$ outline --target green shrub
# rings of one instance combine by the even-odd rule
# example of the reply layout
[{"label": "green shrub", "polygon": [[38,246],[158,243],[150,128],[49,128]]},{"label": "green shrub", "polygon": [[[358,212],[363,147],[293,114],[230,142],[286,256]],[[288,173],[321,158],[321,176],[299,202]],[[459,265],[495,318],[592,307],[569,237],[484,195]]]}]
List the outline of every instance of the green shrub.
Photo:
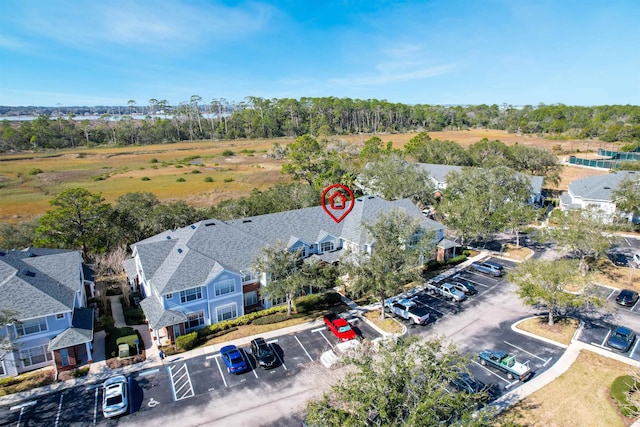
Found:
[{"label": "green shrub", "polygon": [[176,182],[186,182],[186,179],[182,177],[180,177],[176,179]]},{"label": "green shrub", "polygon": [[36,175],[43,172],[41,169],[37,168],[34,168],[29,171],[29,175]]},{"label": "green shrub", "polygon": [[89,367],[85,367],[83,368],[75,369],[72,375],[75,378],[86,376],[88,373],[90,368]]},{"label": "green shrub", "polygon": [[449,259],[444,263],[447,265],[455,265],[460,263],[466,260],[467,258],[467,256],[463,254]]},{"label": "green shrub", "polygon": [[151,179],[149,177],[145,176],[140,179],[143,181],[150,181]]},{"label": "green shrub", "polygon": [[150,163],[158,163],[158,159],[156,158],[152,158],[151,160],[150,158]]},{"label": "green shrub", "polygon": [[175,165],[175,168],[183,168],[183,165],[179,164]]},{"label": "green shrub", "polygon": [[231,150],[227,149],[222,152],[222,156],[228,157],[230,156],[234,156],[235,154],[235,152]]},{"label": "green shrub", "polygon": [[618,377],[614,380],[611,386],[610,393],[612,398],[616,403],[622,414],[627,417],[633,416],[639,413],[639,408],[630,406],[627,401],[627,393],[631,391],[638,392],[638,387],[640,384],[635,383],[633,376],[628,375]]},{"label": "green shrub", "polygon": [[191,171],[191,174],[200,174],[201,172],[200,170],[196,169],[195,169]]},{"label": "green shrub", "polygon": [[145,323],[145,318],[144,313],[142,309],[131,306],[127,307],[123,305],[123,310],[125,321],[127,325],[137,325]]},{"label": "green shrub", "polygon": [[298,317],[302,317],[302,314],[296,314],[288,315],[285,313],[277,313],[270,315],[261,317],[253,320],[252,323],[254,325],[263,325],[277,323]]},{"label": "green shrub", "polygon": [[195,347],[197,343],[198,339],[198,332],[193,332],[188,334],[182,335],[176,338],[176,348],[187,351]]},{"label": "green shrub", "polygon": [[224,181],[225,183],[229,183],[234,181],[234,179],[232,178],[225,178]]},{"label": "green shrub", "polygon": [[209,176],[208,176],[204,178],[204,182],[214,182],[213,178]]},{"label": "green shrub", "polygon": [[320,310],[325,310],[341,303],[341,296],[336,292],[330,291],[328,292],[308,295],[299,297],[294,299],[294,305],[297,313],[307,313]]},{"label": "green shrub", "polygon": [[103,315],[98,318],[98,319],[95,325],[95,330],[97,331],[106,330],[114,327],[114,320],[111,316]]},{"label": "green shrub", "polygon": [[565,214],[559,209],[554,209],[549,216],[549,223],[552,224],[556,224],[560,221],[559,220],[560,217]]}]

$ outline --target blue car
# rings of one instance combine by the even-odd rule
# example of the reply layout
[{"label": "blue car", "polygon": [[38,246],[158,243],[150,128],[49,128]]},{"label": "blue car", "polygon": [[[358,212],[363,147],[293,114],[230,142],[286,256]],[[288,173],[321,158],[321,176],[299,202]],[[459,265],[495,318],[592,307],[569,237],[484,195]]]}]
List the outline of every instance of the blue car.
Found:
[{"label": "blue car", "polygon": [[235,345],[229,345],[221,348],[220,353],[222,359],[226,366],[229,373],[236,374],[241,373],[247,371],[249,366],[244,356],[244,353],[238,349]]}]

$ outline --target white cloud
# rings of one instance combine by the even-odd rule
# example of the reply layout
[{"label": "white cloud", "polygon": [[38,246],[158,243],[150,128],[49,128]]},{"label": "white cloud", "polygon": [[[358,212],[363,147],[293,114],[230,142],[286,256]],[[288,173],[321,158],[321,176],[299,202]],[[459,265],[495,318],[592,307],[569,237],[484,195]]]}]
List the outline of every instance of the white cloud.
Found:
[{"label": "white cloud", "polygon": [[113,1],[109,2],[94,2],[72,3],[65,7],[59,4],[48,6],[38,3],[29,12],[29,25],[42,36],[54,39],[62,43],[78,49],[103,49],[112,44],[136,48],[153,48],[166,50],[185,49],[250,35],[263,29],[268,26],[277,10],[268,5],[257,3],[248,3],[233,7],[217,4],[194,4],[172,1]]},{"label": "white cloud", "polygon": [[4,88],[0,88],[0,97],[4,105],[20,106],[21,105],[54,106],[59,104],[68,106],[77,105],[123,105],[127,102],[122,99],[94,96],[84,94],[60,92],[39,91],[19,90]]},{"label": "white cloud", "polygon": [[376,74],[351,75],[343,78],[334,78],[329,80],[329,84],[343,86],[365,86],[380,85],[389,83],[405,81],[420,80],[449,73],[456,68],[456,64],[447,64],[436,66],[430,66],[419,64],[411,64],[410,67],[393,64],[386,68],[383,64],[375,67],[380,71]]},{"label": "white cloud", "polygon": [[23,49],[27,45],[20,40],[16,38],[3,35],[0,34],[0,49],[17,50]]}]

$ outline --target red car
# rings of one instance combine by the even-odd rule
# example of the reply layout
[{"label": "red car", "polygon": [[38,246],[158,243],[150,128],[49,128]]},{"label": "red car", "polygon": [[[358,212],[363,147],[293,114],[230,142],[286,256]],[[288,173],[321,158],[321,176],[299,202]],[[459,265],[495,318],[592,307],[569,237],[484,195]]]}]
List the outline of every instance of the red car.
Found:
[{"label": "red car", "polygon": [[355,332],[351,327],[347,320],[339,316],[334,313],[331,313],[324,316],[324,321],[327,328],[329,330],[342,342],[348,341],[356,338],[357,336]]}]

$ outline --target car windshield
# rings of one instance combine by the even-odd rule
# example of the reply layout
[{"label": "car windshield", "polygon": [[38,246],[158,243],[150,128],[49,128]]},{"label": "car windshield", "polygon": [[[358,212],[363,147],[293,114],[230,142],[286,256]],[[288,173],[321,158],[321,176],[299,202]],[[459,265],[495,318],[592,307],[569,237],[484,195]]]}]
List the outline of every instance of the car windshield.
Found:
[{"label": "car windshield", "polygon": [[111,406],[121,404],[123,401],[123,396],[121,395],[114,395],[116,396],[111,396],[107,398],[106,403],[107,406]]},{"label": "car windshield", "polygon": [[349,332],[351,329],[352,328],[348,325],[346,325],[338,328],[338,331],[341,333]]},{"label": "car windshield", "polygon": [[271,356],[272,352],[268,348],[264,347],[259,347],[258,350],[258,356],[261,357],[266,357]]},{"label": "car windshield", "polygon": [[618,331],[614,333],[614,337],[617,338],[621,339],[625,341],[626,341],[629,339],[629,335],[623,332],[620,332]]}]

